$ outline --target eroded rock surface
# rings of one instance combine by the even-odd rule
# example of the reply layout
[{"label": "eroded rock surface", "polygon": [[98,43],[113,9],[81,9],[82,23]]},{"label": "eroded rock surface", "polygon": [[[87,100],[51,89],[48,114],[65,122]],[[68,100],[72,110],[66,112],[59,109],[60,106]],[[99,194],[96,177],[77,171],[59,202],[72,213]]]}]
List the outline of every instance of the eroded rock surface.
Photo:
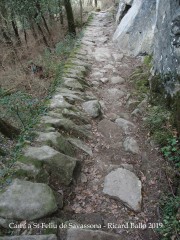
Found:
[{"label": "eroded rock surface", "polygon": [[141,193],[141,189],[142,185],[140,180],[136,177],[136,175],[128,170],[122,168],[118,168],[110,173],[105,177],[104,187],[103,192],[113,198],[117,199],[121,201],[128,207],[135,211],[140,211],[141,209],[141,202],[142,198]]},{"label": "eroded rock surface", "polygon": [[87,113],[92,117],[95,118],[99,116],[100,116],[101,112],[101,106],[97,100],[91,100],[93,101],[88,101],[82,104],[82,106]]},{"label": "eroded rock surface", "polygon": [[124,142],[123,144],[126,151],[130,152],[134,154],[138,154],[139,152],[139,147],[137,141],[132,137],[127,137]]},{"label": "eroded rock surface", "polygon": [[61,153],[48,146],[43,146],[41,147],[30,147],[25,150],[24,156],[19,159],[19,162],[28,165],[32,165],[41,167],[41,169],[46,169],[49,174],[54,175],[58,177],[58,181],[66,185],[70,184],[73,178],[73,173],[76,166],[78,162],[78,160],[76,159]]},{"label": "eroded rock surface", "polygon": [[57,209],[57,205],[55,197],[50,187],[45,184],[38,183],[34,183],[27,181],[22,181],[17,179],[13,181],[11,185],[7,187],[4,191],[0,193],[0,217],[18,220],[35,220],[55,212]]}]

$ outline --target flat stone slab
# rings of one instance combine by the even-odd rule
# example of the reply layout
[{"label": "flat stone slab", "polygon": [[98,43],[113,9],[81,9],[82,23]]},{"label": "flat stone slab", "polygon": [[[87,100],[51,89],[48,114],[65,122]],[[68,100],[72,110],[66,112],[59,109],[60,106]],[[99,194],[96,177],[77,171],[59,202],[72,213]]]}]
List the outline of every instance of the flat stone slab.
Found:
[{"label": "flat stone slab", "polygon": [[122,53],[118,54],[116,53],[114,53],[112,54],[114,59],[116,62],[121,61],[124,56]]},{"label": "flat stone slab", "polygon": [[70,99],[74,100],[78,100],[82,101],[84,100],[80,97],[72,93],[65,93],[61,92],[61,94],[64,98],[66,100],[67,99],[68,100],[72,100]]},{"label": "flat stone slab", "polygon": [[61,94],[58,94],[54,96],[53,97],[50,101],[49,107],[51,108],[49,109],[60,108],[69,108],[73,106],[67,102]]},{"label": "flat stone slab", "polygon": [[99,102],[100,101],[94,100],[90,101],[88,101],[83,103],[82,106],[86,113],[88,113],[91,117],[95,118],[99,116],[101,113],[101,106]]},{"label": "flat stone slab", "polygon": [[110,64],[108,64],[104,66],[105,69],[109,69],[110,70],[114,69],[114,66]]},{"label": "flat stone slab", "polygon": [[111,145],[112,148],[112,145],[116,145],[114,144],[122,141],[123,131],[113,122],[109,120],[105,119],[104,119],[102,120],[98,123],[98,131],[104,136],[104,140],[106,143]]},{"label": "flat stone slab", "polygon": [[116,99],[116,100],[121,98],[125,96],[125,92],[121,90],[114,88],[110,88],[112,89],[108,89],[108,94],[112,99]]},{"label": "flat stone slab", "polygon": [[57,210],[57,205],[55,197],[52,190],[48,185],[41,183],[33,183],[28,181],[24,181],[16,179],[12,182],[13,183],[0,193],[0,217],[5,218],[17,220],[33,220],[38,219],[47,215],[51,214]]},{"label": "flat stone slab", "polygon": [[135,129],[135,125],[131,122],[127,120],[122,118],[119,118],[115,120],[115,122],[119,127],[123,129],[126,134],[128,134],[130,131],[130,129]]},{"label": "flat stone slab", "polygon": [[85,70],[89,70],[90,66],[89,64],[83,61],[79,60],[75,58],[71,58],[69,61],[71,62],[69,63],[75,65],[79,66],[83,66],[87,69]]},{"label": "flat stone slab", "polygon": [[76,110],[75,111],[68,109],[64,109],[62,112],[63,116],[69,118],[71,120],[77,120],[86,124],[89,123],[90,120],[87,115],[83,112]]},{"label": "flat stone slab", "polygon": [[72,132],[76,134],[77,136],[84,137],[91,137],[91,132],[88,131],[84,125],[78,125],[76,124],[71,120],[64,117],[62,118],[53,117],[49,116],[43,116],[41,119],[41,123],[45,124],[50,125],[53,127],[57,128],[62,129],[68,132]]},{"label": "flat stone slab", "polygon": [[105,84],[106,83],[110,80],[107,78],[101,78],[100,81]]},{"label": "flat stone slab", "polygon": [[47,116],[42,116],[41,121],[41,123],[51,125],[53,127],[60,127],[61,125],[61,119],[49,116],[45,115]]},{"label": "flat stone slab", "polygon": [[54,147],[59,151],[70,156],[72,156],[74,153],[72,145],[58,132],[54,132],[56,131],[52,132],[38,132],[38,136],[36,140],[38,142],[44,143],[49,146]]},{"label": "flat stone slab", "polygon": [[82,85],[76,80],[72,79],[66,79],[64,83],[62,84],[65,86],[73,89],[82,90],[84,89]]},{"label": "flat stone slab", "polygon": [[133,210],[137,212],[141,211],[141,203],[142,199],[141,192],[142,185],[140,180],[139,180],[135,174],[128,170],[121,168],[119,168],[109,173],[105,178],[103,193],[107,194],[111,197],[121,201],[122,202],[128,207]]},{"label": "flat stone slab", "polygon": [[103,61],[106,61],[110,59],[111,58],[111,54],[109,49],[107,48],[96,48],[94,53],[93,53],[96,60],[97,61],[101,61],[99,62]]},{"label": "flat stone slab", "polygon": [[8,236],[0,237],[0,240],[57,240],[57,239],[56,235],[52,234],[48,235],[32,235],[16,236],[10,236],[10,237]]},{"label": "flat stone slab", "polygon": [[127,137],[124,142],[123,145],[126,151],[130,152],[134,154],[139,154],[139,147],[136,140],[132,137]]},{"label": "flat stone slab", "polygon": [[[102,78],[104,76],[104,73],[99,71],[99,69],[97,69],[98,70],[94,69],[94,72],[91,74],[91,79],[98,79],[98,78]],[[96,70],[96,71],[95,70]]]},{"label": "flat stone slab", "polygon": [[93,155],[91,148],[84,143],[79,139],[75,138],[68,138],[68,141],[76,147],[80,149],[86,153],[91,156]]},{"label": "flat stone slab", "polygon": [[78,90],[73,90],[66,88],[61,87],[57,87],[56,90],[56,92],[61,94],[63,97],[63,94],[68,94],[81,95],[79,96],[83,95],[83,92]]},{"label": "flat stone slab", "polygon": [[96,231],[90,230],[80,229],[76,229],[70,228],[67,232],[67,240],[86,240],[84,239],[93,240],[122,240],[122,238],[118,235],[116,235],[112,234],[97,230]]},{"label": "flat stone slab", "polygon": [[61,183],[66,184],[64,185],[69,185],[72,180],[73,176],[73,173],[78,161],[77,159],[71,157],[61,153],[48,146],[44,145],[46,146],[38,147],[28,147],[25,151],[24,155],[21,160],[23,162],[27,164],[27,163],[36,164],[34,165],[42,163],[45,167],[47,171],[51,173],[51,175],[56,175]]},{"label": "flat stone slab", "polygon": [[125,82],[125,81],[122,77],[118,76],[113,76],[115,77],[111,77],[110,82],[113,84],[121,84]]}]

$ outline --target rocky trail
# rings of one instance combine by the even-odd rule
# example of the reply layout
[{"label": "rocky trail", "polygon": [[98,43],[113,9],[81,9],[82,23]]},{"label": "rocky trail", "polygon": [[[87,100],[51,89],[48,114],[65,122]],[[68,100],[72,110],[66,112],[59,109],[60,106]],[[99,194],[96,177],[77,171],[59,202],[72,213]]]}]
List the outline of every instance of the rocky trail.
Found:
[{"label": "rocky trail", "polygon": [[[144,110],[147,104],[146,98],[136,107],[137,103],[132,94],[133,90],[130,85],[128,79],[137,66],[141,65],[140,59],[132,58],[125,55],[118,49],[112,41],[115,26],[112,16],[109,12],[100,12],[95,14],[93,19],[88,25],[84,32],[84,36],[81,41],[81,46],[69,59],[64,73],[62,86],[56,89],[55,95],[50,99],[48,114],[42,117],[36,132],[37,136],[34,142],[24,149],[24,154],[15,165],[17,177],[7,189],[0,193],[0,225],[6,228],[11,223],[22,224],[21,228],[14,229],[14,237],[0,237],[0,239],[31,240],[29,239],[50,240],[62,239],[73,240],[95,239],[100,240],[155,240],[159,238],[155,228],[160,226],[161,222],[159,212],[158,201],[164,185],[164,176],[159,167],[163,161],[154,147],[148,140],[147,131],[143,126],[142,116],[137,113]],[[51,224],[55,229],[37,227],[33,227],[34,222]],[[68,229],[61,224],[69,224],[82,226]],[[92,229],[88,228],[87,224],[91,225]],[[61,227],[57,229],[58,223]]]}]

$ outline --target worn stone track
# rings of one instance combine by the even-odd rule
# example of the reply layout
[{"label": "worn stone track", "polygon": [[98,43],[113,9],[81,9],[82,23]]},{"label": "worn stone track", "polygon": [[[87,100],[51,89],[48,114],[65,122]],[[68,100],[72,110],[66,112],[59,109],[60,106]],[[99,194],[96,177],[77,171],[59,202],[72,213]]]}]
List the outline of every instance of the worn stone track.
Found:
[{"label": "worn stone track", "polygon": [[[63,217],[74,224],[97,224],[93,229],[69,229],[66,236],[66,229],[55,230],[58,235],[41,235],[36,236],[31,234],[45,234],[44,230],[27,229],[22,237],[0,237],[0,239],[28,240],[32,239],[53,240],[57,239],[78,240],[85,239],[110,240],[159,239],[154,230],[149,228],[149,223],[158,222],[158,216],[156,216],[157,205],[155,201],[158,197],[161,186],[149,181],[157,181],[151,178],[151,172],[156,176],[155,167],[158,161],[156,153],[146,141],[146,135],[142,136],[140,122],[136,122],[137,118],[131,115],[135,101],[131,100],[127,79],[139,62],[139,60],[128,57],[122,54],[112,42],[112,35],[114,31],[114,20],[109,12],[95,13],[93,21],[87,26],[81,42],[81,47],[70,56],[64,72],[62,85],[57,89],[48,106],[49,110],[47,115],[43,116],[36,130],[37,137],[33,143],[24,149],[24,154],[15,165],[17,173],[17,179],[0,194],[0,226],[8,227],[9,222],[28,220],[29,224],[38,219],[43,219],[53,213],[48,219],[52,222],[63,222]],[[143,111],[146,104],[146,98],[138,107],[135,116]],[[149,162],[149,155],[155,158],[153,162]],[[149,165],[151,170],[147,169]]]}]

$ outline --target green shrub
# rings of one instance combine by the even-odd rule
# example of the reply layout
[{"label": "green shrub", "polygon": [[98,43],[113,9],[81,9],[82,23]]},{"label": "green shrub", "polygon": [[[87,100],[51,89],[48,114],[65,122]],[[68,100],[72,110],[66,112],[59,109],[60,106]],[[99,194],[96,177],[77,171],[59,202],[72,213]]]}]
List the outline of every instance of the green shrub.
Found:
[{"label": "green shrub", "polygon": [[165,158],[169,161],[175,165],[175,167],[180,168],[180,140],[176,138],[171,138],[169,139],[168,140],[168,144],[162,148],[161,149],[162,152]]},{"label": "green shrub", "polygon": [[171,114],[170,113],[170,112],[165,109],[161,106],[154,106],[150,108],[148,112],[147,117],[145,122],[146,124],[149,128],[152,133],[156,131],[162,130],[166,124],[170,119]]},{"label": "green shrub", "polygon": [[148,55],[144,57],[144,64],[149,68],[151,68],[152,67],[152,63],[153,57],[152,55]]},{"label": "green shrub", "polygon": [[180,201],[180,197],[176,196],[177,197],[167,197],[162,203],[161,207],[162,207],[163,222],[163,227],[157,230],[162,236],[161,240],[165,240],[178,239],[178,233],[180,228],[180,224],[177,215],[178,209]]},{"label": "green shrub", "polygon": [[39,109],[41,105],[41,101],[36,98],[35,99],[33,98],[29,95],[20,91],[7,95],[6,95],[0,98],[0,106],[1,111],[0,112],[0,116],[1,118],[10,120],[13,123],[19,128],[22,129],[26,129],[30,123],[30,118],[33,124],[36,118],[36,117],[39,113]]},{"label": "green shrub", "polygon": [[168,143],[168,139],[172,137],[172,133],[171,132],[166,130],[165,128],[164,130],[162,129],[158,131],[157,129],[152,135],[152,136],[155,141],[155,143],[160,144],[158,145],[163,146],[167,144]]}]

